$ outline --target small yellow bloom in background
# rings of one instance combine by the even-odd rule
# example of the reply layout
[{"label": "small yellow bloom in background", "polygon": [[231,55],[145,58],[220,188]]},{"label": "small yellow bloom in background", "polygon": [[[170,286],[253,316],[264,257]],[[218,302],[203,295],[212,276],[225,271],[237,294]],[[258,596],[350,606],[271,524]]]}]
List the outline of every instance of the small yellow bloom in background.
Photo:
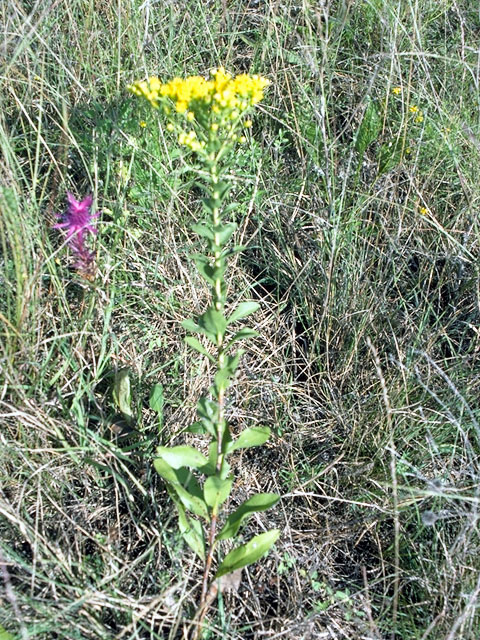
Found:
[{"label": "small yellow bloom in background", "polygon": [[408,146],[405,150],[405,154],[408,155],[412,154],[411,153],[411,148],[409,147]]},{"label": "small yellow bloom in background", "polygon": [[424,118],[423,115],[420,114],[415,118],[415,122],[418,123],[419,123],[423,122]]},{"label": "small yellow bloom in background", "polygon": [[168,123],[166,127],[167,130],[171,132],[174,130],[174,125],[172,123]]},{"label": "small yellow bloom in background", "polygon": [[252,126],[252,120],[248,119],[244,122],[244,127],[247,128],[251,128]]},{"label": "small yellow bloom in background", "polygon": [[409,111],[413,114],[417,113],[418,111],[418,107],[416,105],[412,105],[409,107]]},{"label": "small yellow bloom in background", "polygon": [[401,87],[397,87],[399,86],[392,88],[392,92],[394,95],[398,95],[401,94],[402,90]]},{"label": "small yellow bloom in background", "polygon": [[246,142],[246,138],[245,136],[241,136],[238,138],[238,142],[241,144],[244,144]]},{"label": "small yellow bloom in background", "polygon": [[422,215],[426,215],[428,212],[427,208],[423,206],[419,208],[419,213]]},{"label": "small yellow bloom in background", "polygon": [[139,122],[140,127],[144,128],[148,125],[147,124],[146,122],[142,120],[142,121]]},{"label": "small yellow bloom in background", "polygon": [[195,119],[195,115],[192,111],[188,111],[187,114],[187,120],[191,122],[192,121]]},{"label": "small yellow bloom in background", "polygon": [[210,127],[211,131],[214,132],[218,131],[219,125],[218,123],[212,123]]}]

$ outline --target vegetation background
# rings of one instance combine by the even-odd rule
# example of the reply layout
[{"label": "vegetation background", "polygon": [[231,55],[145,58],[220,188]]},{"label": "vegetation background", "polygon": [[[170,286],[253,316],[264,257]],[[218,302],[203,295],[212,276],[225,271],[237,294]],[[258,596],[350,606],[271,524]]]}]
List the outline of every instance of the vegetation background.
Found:
[{"label": "vegetation background", "polygon": [[[211,613],[205,638],[471,640],[479,637],[479,295],[480,14],[473,0],[109,0],[5,0],[0,6],[0,143],[1,333],[0,428],[1,638],[140,640],[182,638],[193,609],[201,568],[178,536],[171,503],[151,463],[156,444],[178,444],[194,416],[196,399],[210,384],[207,362],[186,352],[180,321],[204,307],[208,292],[189,261],[195,239],[189,228],[201,209],[190,164],[155,114],[126,92],[127,83],[154,73],[162,78],[201,73],[221,64],[234,73],[249,71],[266,75],[272,82],[234,167],[237,233],[251,246],[230,268],[230,299],[250,297],[262,303],[254,321],[261,336],[251,346],[230,397],[229,414],[235,430],[263,423],[276,432],[266,447],[250,450],[236,459],[237,482],[231,507],[258,490],[283,493],[281,506],[250,521],[245,536],[276,526],[283,533],[271,555],[244,572],[240,585],[224,593]],[[99,212],[96,280],[89,282],[70,269],[63,236],[50,227],[64,208],[67,188],[80,197],[93,192]],[[129,378],[134,425],[120,416],[115,384]],[[153,412],[148,399],[154,384],[163,394]]]}]

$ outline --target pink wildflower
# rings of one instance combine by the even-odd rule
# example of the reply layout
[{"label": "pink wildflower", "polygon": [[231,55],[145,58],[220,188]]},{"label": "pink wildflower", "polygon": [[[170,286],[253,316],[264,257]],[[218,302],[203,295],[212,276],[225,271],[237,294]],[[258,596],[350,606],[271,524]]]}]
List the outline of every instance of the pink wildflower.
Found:
[{"label": "pink wildflower", "polygon": [[99,213],[92,214],[90,211],[93,200],[91,196],[87,196],[81,201],[77,201],[71,192],[67,192],[67,197],[69,205],[66,213],[57,215],[63,220],[53,226],[54,229],[67,229],[67,235],[66,240],[76,260],[73,266],[85,275],[91,276],[95,270],[94,264],[95,252],[89,250],[85,243],[86,238],[88,233],[96,234],[97,230],[92,223],[93,219],[98,217]]},{"label": "pink wildflower", "polygon": [[67,242],[74,235],[81,234],[84,238],[86,231],[95,234],[98,232],[91,224],[93,218],[98,217],[99,213],[91,214],[90,209],[93,199],[90,195],[85,198],[80,202],[75,199],[72,193],[67,192],[67,198],[69,203],[69,207],[66,214],[58,214],[63,218],[63,222],[55,224],[53,228],[67,228]]}]

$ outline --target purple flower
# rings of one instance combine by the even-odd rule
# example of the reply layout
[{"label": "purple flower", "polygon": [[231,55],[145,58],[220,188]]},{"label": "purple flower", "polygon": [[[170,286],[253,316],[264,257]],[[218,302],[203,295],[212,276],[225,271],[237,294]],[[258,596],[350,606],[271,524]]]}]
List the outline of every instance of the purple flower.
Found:
[{"label": "purple flower", "polygon": [[95,235],[97,230],[92,223],[94,219],[98,217],[99,213],[92,214],[90,210],[93,201],[92,196],[87,196],[81,201],[77,201],[71,192],[67,192],[68,206],[67,213],[57,215],[63,220],[52,227],[58,229],[66,229],[67,233],[66,241],[75,257],[75,262],[73,266],[85,275],[90,276],[94,273],[95,269],[94,262],[95,252],[89,250],[85,243],[86,238],[89,233]]},{"label": "purple flower", "polygon": [[59,214],[59,217],[63,217],[63,222],[58,223],[52,228],[63,228],[67,229],[67,242],[74,235],[80,235],[84,238],[87,231],[96,235],[97,231],[92,225],[92,219],[98,217],[99,213],[91,214],[90,209],[93,199],[90,195],[85,198],[80,202],[75,199],[72,193],[67,192],[67,197],[69,205],[67,212],[64,214]]}]

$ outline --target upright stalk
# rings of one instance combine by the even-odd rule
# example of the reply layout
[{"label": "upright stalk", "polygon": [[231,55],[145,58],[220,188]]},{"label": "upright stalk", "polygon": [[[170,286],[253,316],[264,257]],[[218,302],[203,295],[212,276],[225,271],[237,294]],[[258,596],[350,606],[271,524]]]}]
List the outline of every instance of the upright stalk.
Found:
[{"label": "upright stalk", "polygon": [[[223,266],[225,258],[222,254],[222,248],[219,230],[221,223],[221,199],[218,189],[219,179],[217,165],[214,161],[210,166],[210,180],[212,187],[211,197],[214,204],[211,210],[212,227],[214,231],[213,248],[213,262],[215,267],[219,269]],[[199,605],[200,619],[203,619],[206,612],[206,604],[210,571],[216,545],[215,540],[217,521],[217,509],[213,509],[211,519],[208,537],[208,548],[203,576],[201,596]],[[223,387],[218,388],[214,385],[213,390],[217,395],[216,399],[218,410],[218,418],[216,426],[217,440],[217,452],[216,475],[220,475],[223,459],[222,449],[224,428],[228,428],[225,419],[225,391]],[[215,279],[212,289],[212,303],[215,310],[223,314],[225,304],[223,288],[223,276],[218,275]],[[217,352],[216,356],[217,362],[216,371],[221,370],[224,365],[223,334],[217,333]]]},{"label": "upright stalk", "polygon": [[197,269],[211,288],[211,304],[205,312],[181,323],[189,334],[185,339],[190,348],[208,358],[215,366],[215,377],[208,396],[199,398],[197,413],[200,420],[186,430],[211,436],[207,455],[190,445],[158,446],[154,466],[165,481],[177,509],[179,530],[185,541],[203,562],[204,568],[199,603],[194,620],[193,640],[200,638],[206,612],[216,596],[216,579],[234,572],[258,560],[271,548],[281,533],[278,529],[267,531],[233,548],[219,561],[212,581],[211,568],[218,541],[235,539],[244,523],[252,513],[266,510],[278,502],[280,496],[268,493],[252,496],[227,517],[222,506],[229,498],[234,480],[227,458],[234,451],[264,444],[270,435],[270,428],[261,426],[244,429],[238,437],[232,439],[225,414],[225,394],[235,375],[243,350],[236,347],[238,342],[254,338],[259,334],[252,328],[237,325],[260,307],[255,301],[239,302],[225,315],[225,272],[227,257],[231,252],[241,251],[243,247],[236,245],[230,249],[226,248],[236,228],[235,221],[223,222],[222,205],[230,186],[227,179],[220,181],[219,168],[223,166],[223,172],[236,145],[245,143],[247,138],[237,133],[242,128],[249,129],[253,122],[245,117],[246,113],[263,98],[263,89],[269,84],[267,79],[257,75],[241,74],[234,77],[222,68],[211,70],[210,79],[192,75],[185,79],[175,78],[165,83],[154,77],[134,83],[129,88],[134,94],[145,97],[155,109],[161,108],[168,121],[167,130],[176,133],[179,144],[193,153],[206,172],[199,171],[199,176],[207,176],[209,197],[203,202],[207,213],[191,228],[206,241],[208,251],[194,256]]}]

